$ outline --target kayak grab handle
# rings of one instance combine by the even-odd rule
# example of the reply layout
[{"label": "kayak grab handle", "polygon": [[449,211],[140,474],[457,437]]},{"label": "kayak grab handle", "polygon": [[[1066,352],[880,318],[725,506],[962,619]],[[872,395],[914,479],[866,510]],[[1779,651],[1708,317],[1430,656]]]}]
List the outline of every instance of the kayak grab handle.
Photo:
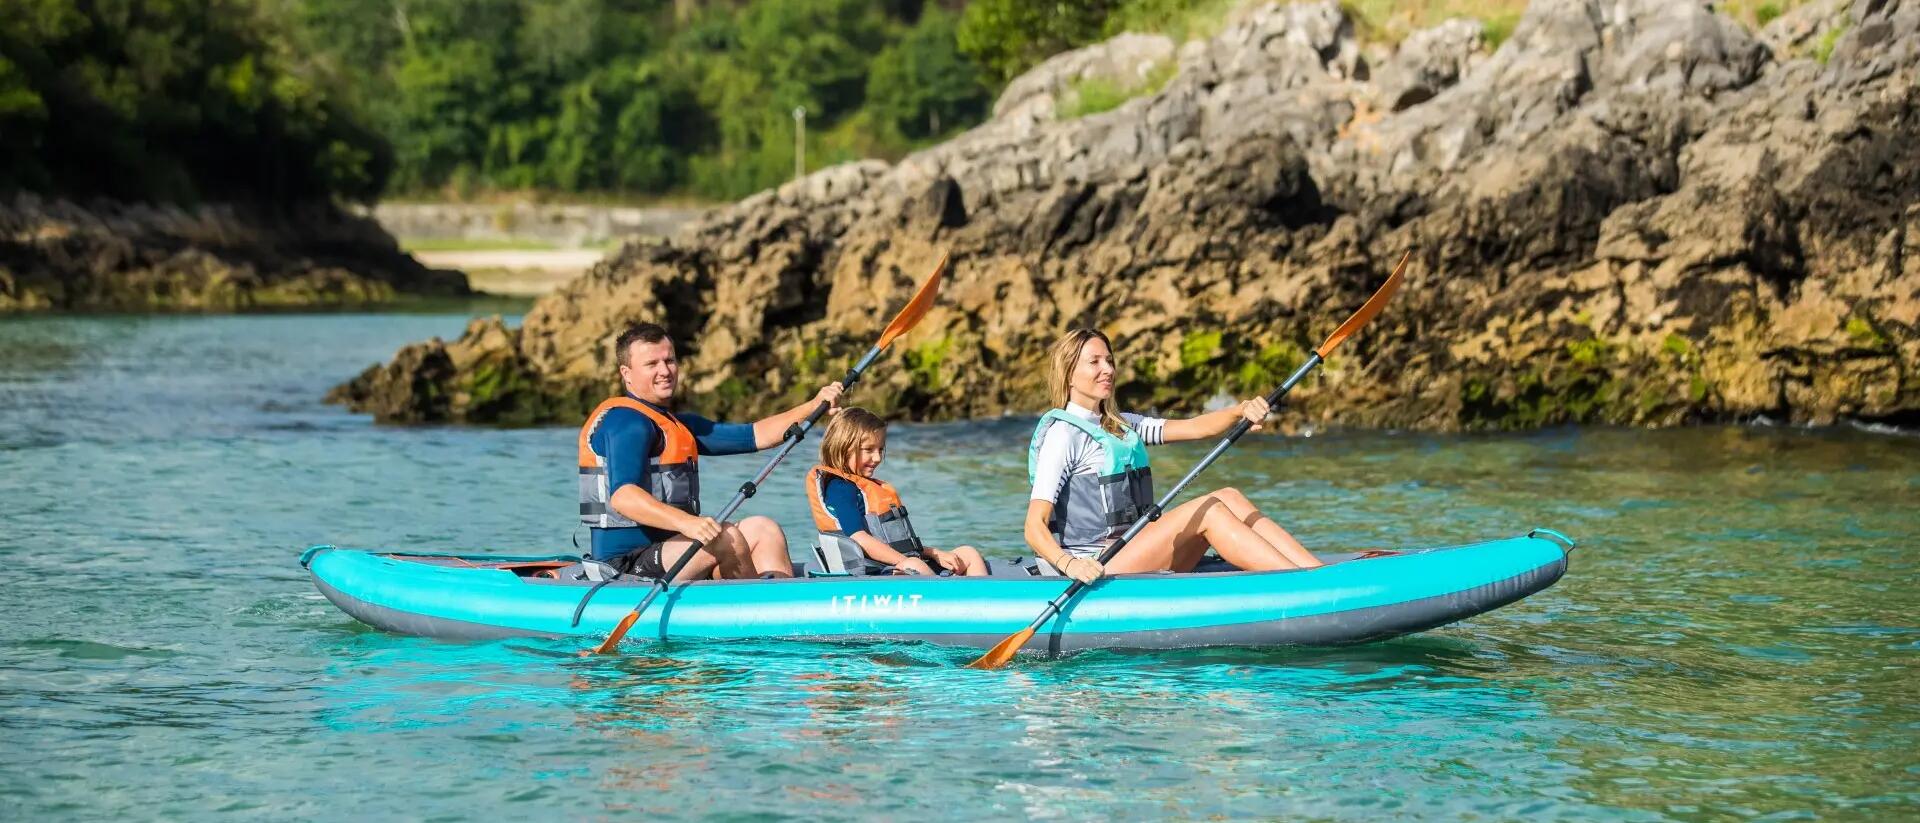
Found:
[{"label": "kayak grab handle", "polygon": [[303,568],[307,568],[312,558],[319,553],[325,551],[333,549],[337,547],[330,545],[317,545],[308,548],[299,556],[299,563]]},{"label": "kayak grab handle", "polygon": [[1562,533],[1555,530],[1542,527],[1537,527],[1532,529],[1527,533],[1527,537],[1532,538],[1544,535],[1564,545],[1567,552],[1572,552],[1576,547],[1576,543],[1573,539]]}]

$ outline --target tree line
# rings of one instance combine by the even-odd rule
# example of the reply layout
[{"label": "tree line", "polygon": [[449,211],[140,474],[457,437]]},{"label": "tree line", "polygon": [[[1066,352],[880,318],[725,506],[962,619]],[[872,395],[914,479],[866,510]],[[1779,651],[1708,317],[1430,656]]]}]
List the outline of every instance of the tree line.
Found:
[{"label": "tree line", "polygon": [[866,157],[895,158],[982,121],[1004,82],[1053,53],[1180,13],[1182,0],[412,0],[7,0],[13,10],[0,17],[0,188],[138,200],[244,200],[274,202],[515,190],[732,199],[783,182],[795,169],[794,108],[806,109],[808,168]]}]

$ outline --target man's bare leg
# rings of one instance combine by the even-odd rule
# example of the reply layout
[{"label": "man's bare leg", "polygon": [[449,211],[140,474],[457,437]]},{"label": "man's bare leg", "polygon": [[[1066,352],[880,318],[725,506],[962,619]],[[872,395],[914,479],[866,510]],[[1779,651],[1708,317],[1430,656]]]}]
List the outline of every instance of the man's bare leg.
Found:
[{"label": "man's bare leg", "polygon": [[[699,552],[676,577],[674,582],[704,579],[716,575],[725,578],[754,577],[750,559],[744,550],[745,542],[737,528],[730,525],[724,527],[720,538],[701,548]],[[676,536],[663,543],[661,560],[663,568],[670,569],[689,548],[694,540],[683,536]]]},{"label": "man's bare leg", "polygon": [[778,577],[792,577],[792,561],[784,534],[776,522],[765,516],[754,516],[742,520],[737,527],[738,533],[743,536],[755,575],[771,574]]}]

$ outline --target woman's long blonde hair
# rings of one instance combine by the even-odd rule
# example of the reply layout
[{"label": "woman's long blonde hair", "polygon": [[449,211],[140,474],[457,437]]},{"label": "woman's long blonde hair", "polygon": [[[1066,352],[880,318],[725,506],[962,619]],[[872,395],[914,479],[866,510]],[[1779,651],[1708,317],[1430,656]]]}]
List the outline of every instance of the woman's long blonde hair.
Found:
[{"label": "woman's long blonde hair", "polygon": [[[1051,379],[1048,386],[1049,400],[1052,408],[1065,408],[1070,399],[1070,382],[1078,360],[1087,342],[1097,339],[1105,343],[1112,353],[1114,347],[1109,338],[1100,331],[1090,328],[1076,328],[1069,331],[1054,344],[1051,350]],[[1114,400],[1110,397],[1099,402],[1097,410],[1102,428],[1116,436],[1123,436],[1128,429],[1127,425],[1114,409]],[[1116,388],[1118,383],[1117,364],[1116,360]]]},{"label": "woman's long blonde hair", "polygon": [[845,407],[832,417],[822,437],[820,448],[821,463],[830,468],[851,474],[853,459],[862,442],[870,435],[885,434],[886,424],[879,416],[861,407]]}]

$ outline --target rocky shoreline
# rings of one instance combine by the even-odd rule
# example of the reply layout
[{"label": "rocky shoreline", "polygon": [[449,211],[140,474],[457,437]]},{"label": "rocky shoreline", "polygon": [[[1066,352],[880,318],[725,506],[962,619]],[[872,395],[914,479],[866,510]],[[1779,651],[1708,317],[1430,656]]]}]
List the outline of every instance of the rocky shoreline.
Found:
[{"label": "rocky shoreline", "polygon": [[[610,338],[628,321],[661,320],[684,342],[693,406],[718,415],[751,415],[792,401],[859,353],[943,250],[952,250],[956,267],[937,307],[854,399],[891,415],[921,419],[989,416],[1041,408],[1044,347],[1067,325],[1095,323],[1118,337],[1127,405],[1176,411],[1269,388],[1375,287],[1402,251],[1413,250],[1407,285],[1392,307],[1289,399],[1294,423],[1443,430],[1532,427],[1572,422],[1661,426],[1727,420],[1920,422],[1920,21],[1920,1],[1814,2],[1754,33],[1698,3],[1657,0],[1536,0],[1497,52],[1481,50],[1478,26],[1461,20],[1412,36],[1393,52],[1363,44],[1337,2],[1246,8],[1214,39],[1181,45],[1135,34],[1054,58],[1008,86],[989,123],[892,166],[873,161],[832,168],[715,212],[672,240],[631,244],[533,307],[520,328],[476,320],[459,340],[415,343],[336,390],[330,397],[389,422],[572,423],[612,388]],[[1144,77],[1169,58],[1179,71],[1160,91],[1100,114],[1061,121],[1054,107],[1086,76]]]},{"label": "rocky shoreline", "polygon": [[222,204],[192,207],[104,202],[77,203],[22,194],[0,202],[0,313],[53,310],[110,311],[219,311],[272,308],[357,306],[387,303],[403,295],[464,296],[472,293],[459,272],[429,269],[400,250],[395,241],[370,219],[350,215],[326,203],[275,211]]}]

